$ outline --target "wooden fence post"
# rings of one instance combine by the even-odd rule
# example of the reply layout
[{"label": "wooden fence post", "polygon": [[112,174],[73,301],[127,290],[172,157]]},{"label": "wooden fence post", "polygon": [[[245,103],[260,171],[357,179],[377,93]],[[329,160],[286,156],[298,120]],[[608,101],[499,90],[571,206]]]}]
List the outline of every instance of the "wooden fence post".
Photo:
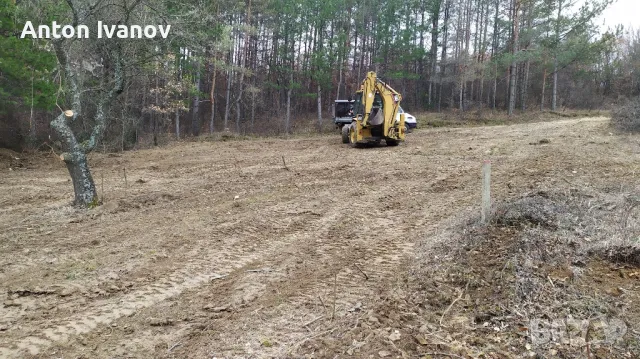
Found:
[{"label": "wooden fence post", "polygon": [[491,164],[490,160],[486,160],[483,162],[482,171],[483,178],[482,181],[482,197],[481,220],[484,225],[488,222],[491,211],[491,196],[490,192],[491,180]]}]

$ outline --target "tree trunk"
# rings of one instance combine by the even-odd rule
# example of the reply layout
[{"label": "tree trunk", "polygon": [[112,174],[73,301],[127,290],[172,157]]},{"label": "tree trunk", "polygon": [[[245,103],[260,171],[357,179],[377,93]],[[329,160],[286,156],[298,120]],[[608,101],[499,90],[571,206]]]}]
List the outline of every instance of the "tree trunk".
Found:
[{"label": "tree trunk", "polygon": [[51,125],[63,143],[63,147],[65,151],[60,157],[65,163],[73,183],[74,191],[74,205],[85,207],[96,206],[98,197],[95,185],[89,168],[86,154],[78,142],[67,122],[73,115],[73,111],[68,111],[66,116],[63,112],[51,122]]},{"label": "tree trunk", "polygon": [[557,101],[557,96],[558,74],[558,50],[560,39],[560,26],[563,4],[564,0],[559,0],[558,3],[557,20],[556,18],[555,34],[556,40],[554,52],[554,61],[552,93],[552,101],[551,107],[552,111],[556,111]]},{"label": "tree trunk", "polygon": [[530,60],[528,59],[523,70],[523,77],[521,85],[521,109],[523,112],[526,110],[527,94],[527,89],[529,80],[530,66]]},{"label": "tree trunk", "polygon": [[552,88],[552,100],[551,109],[552,111],[556,111],[557,101],[557,95],[558,73],[558,60],[556,55],[554,58],[553,83]]},{"label": "tree trunk", "polygon": [[251,94],[251,131],[254,131],[255,119],[255,100],[256,94],[254,90]]},{"label": "tree trunk", "polygon": [[498,63],[496,58],[498,49],[498,26],[499,16],[500,0],[496,0],[495,7],[495,12],[493,25],[492,46],[492,50],[491,54],[492,60],[494,64],[494,76],[492,89],[492,93],[491,108],[495,111],[496,107],[497,87],[498,67]]},{"label": "tree trunk", "polygon": [[192,123],[192,132],[193,136],[198,136],[200,131],[200,110],[199,112],[200,104],[200,92],[201,88],[200,83],[200,64],[201,63],[197,62],[196,67],[195,79],[196,91],[193,100]]},{"label": "tree trunk", "polygon": [[291,101],[291,97],[293,85],[293,67],[290,71],[289,87],[288,85],[287,96],[286,114],[285,123],[285,131],[287,135],[290,134],[291,129],[290,126],[290,115]]},{"label": "tree trunk", "polygon": [[463,66],[459,66],[460,71],[460,75],[459,94],[459,110],[463,112],[464,112],[464,98],[465,78],[465,71],[463,68]]},{"label": "tree trunk", "polygon": [[226,100],[225,106],[224,127],[224,131],[228,131],[228,122],[230,110],[231,90],[233,74],[233,70],[228,70],[227,73],[227,79]]},{"label": "tree trunk", "polygon": [[544,111],[545,96],[545,92],[547,75],[547,69],[545,68],[544,70],[542,86],[541,95],[541,99],[540,110],[543,111]]},{"label": "tree trunk", "polygon": [[175,126],[176,138],[179,139],[180,139],[180,109],[176,109],[175,116]]},{"label": "tree trunk", "polygon": [[36,123],[34,117],[34,70],[32,70],[32,74],[31,79],[32,80],[31,87],[31,104],[30,108],[29,129],[29,145],[33,147],[36,143]]},{"label": "tree trunk", "polygon": [[81,151],[76,152],[71,152],[70,155],[63,158],[73,183],[74,191],[74,204],[83,207],[90,207],[98,205],[98,194],[89,167],[86,154]]},{"label": "tree trunk", "polygon": [[[486,59],[487,45],[487,41],[489,21],[489,14],[490,8],[489,3],[486,3],[486,8],[484,22],[484,27],[482,43],[480,47],[481,48],[480,61],[482,65],[481,74],[480,88],[479,99],[480,99],[479,104],[479,108],[482,109],[484,100],[483,98],[486,67],[484,64]],[[488,98],[487,103],[488,105]]]},{"label": "tree trunk", "polygon": [[158,114],[152,114],[152,123],[153,141],[153,145],[157,147],[158,145],[158,129],[157,120]]},{"label": "tree trunk", "polygon": [[352,18],[352,8],[348,7],[346,11],[348,21],[346,21],[344,26],[346,27],[345,34],[345,40],[343,45],[342,54],[343,52],[342,59],[341,70],[343,74],[345,84],[344,85],[344,94],[345,98],[349,96],[348,87],[349,79],[352,74],[349,70],[350,70],[348,59],[350,51],[350,43],[351,23],[350,19]]},{"label": "tree trunk", "polygon": [[518,52],[519,30],[519,14],[520,0],[513,0],[513,17],[512,24],[513,28],[512,47],[512,58],[510,68],[509,91],[509,97],[508,114],[509,116],[513,115],[514,110],[516,102],[516,85],[517,67],[516,56]]},{"label": "tree trunk", "polygon": [[[175,127],[176,139],[180,140],[180,109],[176,107],[175,118]],[[180,50],[180,55],[178,59],[177,80],[179,84],[182,80],[182,70],[183,66],[182,64],[183,56],[182,47]],[[178,94],[178,100],[181,96],[181,94]]]},{"label": "tree trunk", "polygon": [[246,18],[246,26],[243,39],[244,42],[242,51],[240,53],[240,69],[241,73],[238,88],[238,97],[236,101],[236,132],[239,133],[240,131],[241,105],[244,89],[244,79],[246,71],[246,59],[248,55],[249,33],[249,26],[251,26],[251,0],[249,0],[247,9]]},{"label": "tree trunk", "polygon": [[[441,6],[443,0],[436,0],[432,3],[433,5],[431,15],[431,38],[430,61],[429,75],[428,98],[428,104],[430,108],[432,105],[432,96],[434,81],[436,77],[437,65],[437,52],[439,32],[439,28],[438,28]],[[422,36],[420,41],[422,42]],[[446,46],[444,46],[444,47],[446,51]]]},{"label": "tree trunk", "polygon": [[214,131],[215,106],[215,91],[216,79],[217,69],[215,56],[214,55],[213,63],[213,67],[210,94],[210,103],[211,111],[209,125],[209,132],[211,135]]},{"label": "tree trunk", "polygon": [[[527,104],[527,95],[529,85],[531,61],[531,56],[528,51],[531,45],[531,40],[530,36],[527,36],[524,46],[524,50],[527,55],[526,61],[522,70],[520,85],[520,105],[523,112],[526,110]],[[522,27],[526,27],[527,34],[530,34],[533,26],[532,22],[534,15],[532,2],[525,2],[525,6],[523,10],[522,19]]]},{"label": "tree trunk", "polygon": [[495,74],[493,83],[492,100],[492,110],[494,110],[496,109],[497,101],[497,77],[498,69],[497,62],[495,62],[494,71],[495,69]]},{"label": "tree trunk", "polygon": [[444,11],[443,26],[443,37],[441,59],[441,69],[439,78],[438,99],[437,110],[441,113],[442,97],[444,78],[446,74],[447,48],[449,30],[448,32],[449,25],[450,15],[451,0],[446,0]]},{"label": "tree trunk", "polygon": [[[154,146],[158,146],[158,134],[157,127],[158,129],[157,122],[157,118],[159,115],[159,113],[154,111],[151,115],[152,119],[153,133],[153,140]],[[156,106],[160,106],[159,99],[159,91],[158,91],[160,88],[159,83],[159,79],[157,66],[156,65],[155,78],[155,90],[156,88],[154,103]]]},{"label": "tree trunk", "polygon": [[244,73],[244,70],[239,84],[240,88],[239,92],[239,96],[237,100],[236,101],[236,119],[235,124],[237,134],[238,133],[240,133],[240,129],[241,109],[241,99],[243,90],[242,89]]},{"label": "tree trunk", "polygon": [[365,28],[364,31],[363,38],[361,42],[360,58],[358,64],[358,81],[360,81],[362,77],[362,72],[364,64],[365,55],[367,42],[366,30],[365,13],[363,10],[363,18],[362,20]]},{"label": "tree trunk", "polygon": [[318,125],[318,131],[321,132],[322,130],[322,96],[321,87],[318,83],[317,88],[317,105]]},{"label": "tree trunk", "polygon": [[339,59],[340,64],[339,65],[339,78],[337,88],[336,96],[336,100],[339,100],[340,98],[340,92],[342,84],[342,69],[343,63],[341,59]]}]

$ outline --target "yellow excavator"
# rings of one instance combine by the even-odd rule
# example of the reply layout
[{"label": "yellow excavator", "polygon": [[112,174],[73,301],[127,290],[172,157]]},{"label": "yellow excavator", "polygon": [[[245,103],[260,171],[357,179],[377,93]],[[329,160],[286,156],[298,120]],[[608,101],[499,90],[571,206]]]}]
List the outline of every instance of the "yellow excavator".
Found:
[{"label": "yellow excavator", "polygon": [[375,72],[369,72],[356,93],[353,112],[353,119],[351,123],[342,127],[342,143],[348,143],[353,147],[359,147],[366,144],[377,144],[383,139],[388,146],[396,146],[405,139],[405,114],[401,113],[397,122],[396,119],[402,96],[387,84],[378,79]]}]

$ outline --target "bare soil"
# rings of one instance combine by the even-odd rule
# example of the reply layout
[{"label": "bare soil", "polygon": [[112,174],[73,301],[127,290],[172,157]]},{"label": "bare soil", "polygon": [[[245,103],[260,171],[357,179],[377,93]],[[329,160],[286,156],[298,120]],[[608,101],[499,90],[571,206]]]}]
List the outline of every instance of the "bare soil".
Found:
[{"label": "bare soil", "polygon": [[[416,263],[428,259],[429,243],[441,241],[444,231],[459,223],[451,219],[473,214],[480,198],[480,167],[483,159],[492,159],[493,197],[499,200],[514,198],[531,191],[585,189],[623,193],[638,193],[640,138],[611,134],[608,118],[572,118],[551,122],[473,128],[417,130],[401,146],[354,149],[342,144],[338,135],[281,140],[277,139],[176,143],[162,148],[117,154],[93,154],[90,159],[96,183],[105,203],[92,211],[71,208],[72,186],[64,165],[52,155],[0,162],[0,357],[87,358],[337,357],[352,355],[358,357],[519,357],[529,353],[526,336],[516,345],[503,338],[488,345],[467,340],[475,327],[491,321],[458,315],[460,300],[473,307],[476,300],[465,297],[467,279],[444,283],[416,283]],[[604,288],[600,294],[624,299],[637,297],[640,279],[632,262],[611,288]],[[431,261],[493,270],[478,253],[464,257],[467,262],[434,256]],[[616,352],[634,358],[633,339],[640,327],[629,319],[627,349]],[[427,299],[441,301],[428,307],[408,298],[414,293],[428,293]],[[621,270],[610,262],[587,264],[615,274]],[[489,293],[470,285],[480,303],[501,290]],[[465,333],[464,346],[455,333]],[[637,302],[631,304],[630,313],[637,313]],[[431,286],[426,292],[415,285]],[[506,332],[521,327],[501,327]],[[478,329],[478,339],[488,335]]]}]

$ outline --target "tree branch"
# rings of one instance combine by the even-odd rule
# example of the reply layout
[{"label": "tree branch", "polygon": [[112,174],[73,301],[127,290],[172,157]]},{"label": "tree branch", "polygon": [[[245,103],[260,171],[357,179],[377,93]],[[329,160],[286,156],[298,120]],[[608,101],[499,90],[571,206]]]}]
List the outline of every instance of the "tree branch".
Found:
[{"label": "tree branch", "polygon": [[115,71],[114,75],[115,81],[113,88],[104,96],[101,99],[98,103],[96,111],[95,122],[92,133],[88,141],[82,145],[84,152],[87,153],[93,150],[96,146],[98,141],[102,136],[106,127],[106,122],[107,120],[105,110],[118,95],[123,92],[125,80],[125,67],[123,62],[122,49],[121,45],[117,43],[115,54]]},{"label": "tree branch", "polygon": [[73,21],[72,25],[73,27],[77,27],[79,23],[79,20],[78,13],[73,3],[72,4],[72,0],[66,0],[66,2],[70,8],[73,14]]},{"label": "tree branch", "polygon": [[51,126],[56,132],[61,139],[64,146],[64,153],[60,156],[65,162],[70,160],[68,153],[73,153],[78,150],[78,145],[77,140],[75,136],[69,126],[67,120],[70,113],[66,112],[68,113],[62,112],[51,122]]}]

